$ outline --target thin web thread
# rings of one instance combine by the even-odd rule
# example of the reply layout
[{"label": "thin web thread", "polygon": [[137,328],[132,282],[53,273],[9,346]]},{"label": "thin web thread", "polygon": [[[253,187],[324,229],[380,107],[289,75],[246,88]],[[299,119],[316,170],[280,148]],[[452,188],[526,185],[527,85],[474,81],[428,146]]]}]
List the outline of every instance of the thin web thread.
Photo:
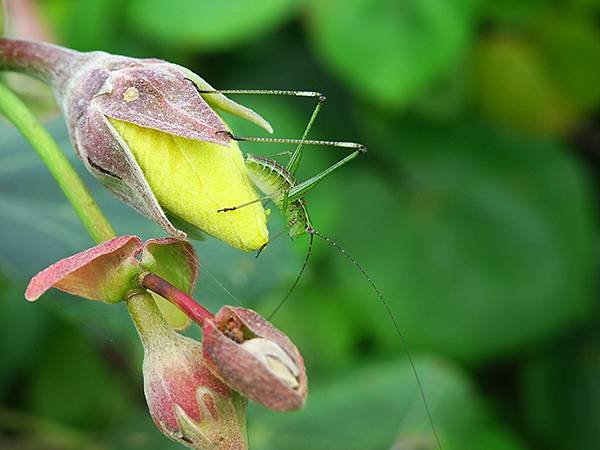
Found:
[{"label": "thin web thread", "polygon": [[421,379],[416,369],[413,358],[403,335],[400,330],[399,326],[391,309],[379,289],[371,278],[357,261],[339,245],[333,240],[325,236],[312,228],[309,232],[319,237],[329,243],[337,249],[359,270],[375,291],[381,303],[386,310],[400,339],[404,351],[409,361],[413,373],[415,377],[428,419],[436,442],[440,450],[442,450],[442,446],[432,416]]},{"label": "thin web thread", "polygon": [[273,311],[267,318],[270,321],[272,318],[280,309],[285,303],[298,284],[307,266],[310,256],[313,244],[314,235],[310,234],[309,244],[305,258],[304,262],[294,282],[283,299],[279,303]]}]

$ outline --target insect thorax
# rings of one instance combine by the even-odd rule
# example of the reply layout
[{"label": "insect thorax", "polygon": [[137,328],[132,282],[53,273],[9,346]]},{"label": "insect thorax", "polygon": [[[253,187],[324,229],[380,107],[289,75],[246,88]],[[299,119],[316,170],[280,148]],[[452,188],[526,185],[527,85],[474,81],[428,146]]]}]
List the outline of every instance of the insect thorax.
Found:
[{"label": "insect thorax", "polygon": [[299,199],[289,202],[283,211],[283,206],[285,193],[295,186],[296,182],[295,178],[282,166],[275,161],[268,158],[247,154],[245,161],[249,176],[252,181],[261,192],[270,198],[286,217],[289,230],[289,234],[291,238],[304,234],[308,225],[310,224],[308,216],[303,200]]}]

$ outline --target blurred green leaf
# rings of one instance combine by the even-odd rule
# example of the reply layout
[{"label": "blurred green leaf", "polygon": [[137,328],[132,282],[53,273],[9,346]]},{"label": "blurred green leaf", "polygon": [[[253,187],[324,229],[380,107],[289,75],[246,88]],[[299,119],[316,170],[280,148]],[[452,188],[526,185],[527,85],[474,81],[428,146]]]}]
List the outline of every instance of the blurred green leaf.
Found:
[{"label": "blurred green leaf", "polygon": [[387,107],[404,106],[422,92],[430,82],[457,64],[470,42],[474,21],[476,0],[409,0],[401,2],[394,0],[331,0],[327,1],[313,0],[310,4],[310,24],[314,43],[325,65],[351,86],[359,96]]},{"label": "blurred green leaf", "polygon": [[4,0],[0,0],[0,36],[4,36],[5,24],[5,5]]},{"label": "blurred green leaf", "polygon": [[164,437],[156,427],[148,413],[147,408],[143,407],[123,418],[110,432],[103,435],[103,442],[105,442],[108,450],[182,450],[182,445]]},{"label": "blurred green leaf", "polygon": [[600,12],[600,0],[568,0],[567,2],[568,8],[574,10],[578,10],[586,14],[592,14]]},{"label": "blurred green leaf", "polygon": [[[435,448],[432,433],[412,371],[407,361],[402,360],[384,364],[374,365],[350,372],[332,381],[329,385],[313,389],[306,407],[293,415],[281,415],[263,410],[251,411],[249,431],[252,448],[263,450],[271,449],[352,450],[362,450],[391,448],[394,442],[412,442],[416,440],[430,444],[424,448]],[[433,417],[445,449],[468,449],[481,448],[473,445],[477,430],[488,426],[489,418],[477,398],[469,381],[457,368],[434,359],[417,358],[416,363],[422,379],[431,408]]]},{"label": "blurred green leaf", "polygon": [[500,426],[490,426],[489,428],[485,428],[477,433],[477,434],[473,439],[473,443],[470,448],[476,449],[495,450],[526,450],[524,443],[513,433],[507,429]]},{"label": "blurred green leaf", "polygon": [[553,12],[536,14],[527,21],[525,38],[516,34],[496,33],[480,43],[474,55],[475,95],[482,110],[494,120],[518,128],[542,133],[559,134],[569,131],[600,101],[600,33],[594,23],[587,19]]},{"label": "blurred green leaf", "polygon": [[60,331],[58,330],[45,341],[33,379],[29,394],[33,411],[42,417],[71,425],[88,426],[106,425],[126,415],[133,396],[126,393],[124,386],[118,375],[110,370],[106,363],[92,347],[92,343],[75,329],[65,324]]},{"label": "blurred green leaf", "polygon": [[40,341],[43,337],[48,327],[48,321],[41,309],[33,309],[24,298],[24,290],[20,283],[11,282],[7,275],[0,274],[0,323],[0,341],[2,345],[0,353],[0,399],[6,394],[12,383],[17,381],[16,377],[28,371],[38,355],[37,351]]},{"label": "blurred green leaf", "polygon": [[550,0],[487,0],[482,3],[482,15],[487,18],[492,20],[497,25],[521,24],[529,19],[533,15],[553,2]]},{"label": "blurred green leaf", "polygon": [[230,48],[265,34],[280,25],[294,13],[298,0],[256,0],[251,3],[244,0],[222,0],[218,1],[196,0],[172,0],[168,2],[161,0],[133,0],[127,8],[127,13],[130,23],[142,32],[156,40],[166,43],[171,46],[188,49],[219,50]]},{"label": "blurred green leaf", "polygon": [[115,31],[123,24],[124,4],[121,0],[87,0],[83,2],[67,0],[42,0],[40,4],[40,8],[53,27],[53,31],[64,45],[80,51],[91,51],[95,50],[116,51],[124,47],[122,42],[125,38],[124,33]]},{"label": "blurred green leaf", "polygon": [[572,339],[550,345],[544,353],[529,358],[521,373],[521,385],[524,419],[532,431],[544,444],[544,448],[560,450],[596,450],[600,441],[600,386],[598,382],[600,378],[600,335],[597,330],[577,339]]},{"label": "blurred green leaf", "polygon": [[536,51],[528,43],[506,36],[496,36],[481,42],[475,54],[475,94],[478,105],[491,119],[512,127],[544,133],[563,133],[572,127],[578,118],[577,112],[564,93],[549,76],[544,65]]},{"label": "blurred green leaf", "polygon": [[[472,361],[491,359],[557,333],[584,319],[592,306],[592,281],[595,268],[592,250],[595,240],[593,207],[587,178],[579,165],[561,147],[548,142],[501,134],[473,123],[450,127],[421,126],[417,123],[395,124],[373,119],[371,155],[386,150],[397,165],[394,177],[384,178],[381,173],[363,173],[345,185],[345,196],[353,200],[343,217],[343,233],[334,237],[360,261],[384,292],[410,342]],[[388,319],[368,284],[342,256],[336,260],[337,273],[329,281],[343,287],[345,294],[334,300],[342,304],[352,303],[365,309],[361,320],[378,338],[377,347],[399,342]],[[402,143],[400,153],[395,143]]]},{"label": "blurred green leaf", "polygon": [[556,11],[555,13],[548,13],[532,18],[532,36],[534,44],[538,47],[549,74],[579,111],[586,112],[597,105],[600,99],[600,31],[595,21],[591,18]]}]

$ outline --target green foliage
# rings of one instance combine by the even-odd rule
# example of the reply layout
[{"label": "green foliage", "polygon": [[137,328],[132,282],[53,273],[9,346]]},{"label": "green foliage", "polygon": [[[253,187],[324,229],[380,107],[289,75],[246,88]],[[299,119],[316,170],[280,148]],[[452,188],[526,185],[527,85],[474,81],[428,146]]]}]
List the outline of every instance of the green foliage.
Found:
[{"label": "green foliage", "polygon": [[600,31],[589,19],[575,15],[543,12],[529,18],[525,26],[527,38],[515,33],[498,33],[480,42],[474,56],[475,84],[475,95],[482,108],[491,118],[515,127],[550,134],[563,134],[573,128],[600,100],[600,88],[595,75],[600,69]]},{"label": "green foliage", "polygon": [[196,0],[174,0],[167,2],[160,0],[133,0],[127,12],[130,23],[135,27],[148,36],[173,46],[187,49],[220,50],[233,47],[250,39],[256,39],[282,23],[291,16],[298,2],[297,0],[260,0],[249,3],[244,0],[222,0],[218,1]]},{"label": "green foliage", "polygon": [[115,27],[119,27],[123,25],[124,2],[117,0],[87,0],[83,2],[75,2],[68,0],[45,0],[41,2],[41,7],[45,15],[53,24],[58,37],[70,47],[81,51],[104,50],[109,50],[121,47],[125,43],[123,34],[114,32]]},{"label": "green foliage", "polygon": [[[90,346],[90,342],[83,339],[77,330],[64,325],[45,338],[43,347],[39,349],[40,355],[38,362],[32,373],[36,373],[29,392],[32,410],[41,417],[70,425],[87,426],[97,425],[107,426],[127,414],[131,401],[134,397],[127,393],[119,383],[118,374],[110,370],[97,350]],[[110,390],[103,391],[97,387],[110,385]]]},{"label": "green foliage", "polygon": [[482,15],[487,18],[492,20],[496,23],[509,25],[520,24],[528,20],[531,15],[550,4],[553,0],[530,0],[526,1],[520,0],[497,0],[493,1],[484,1],[482,7]]},{"label": "green foliage", "polygon": [[475,56],[476,60],[475,75],[477,82],[475,87],[477,99],[483,111],[494,119],[509,125],[544,133],[561,133],[571,128],[577,119],[577,114],[560,89],[548,76],[538,55],[528,44],[509,37],[498,36],[481,43]]},{"label": "green foliage", "polygon": [[[424,127],[418,123],[392,124],[380,122],[371,131],[371,142],[378,143],[392,155],[397,151],[390,143],[403,142],[393,179],[401,179],[401,190],[377,175],[361,172],[345,190],[345,197],[353,199],[352,208],[345,213],[344,224],[337,237],[373,273],[397,312],[402,327],[415,343],[469,360],[488,359],[551,335],[584,318],[593,302],[589,283],[595,266],[591,249],[594,241],[593,210],[587,180],[577,163],[560,147],[530,139],[502,135],[472,122],[458,127]],[[345,286],[340,302],[374,306],[374,296],[367,284],[343,258],[337,258],[336,279]],[[371,313],[362,317],[380,337],[379,345],[388,345],[394,339],[392,327],[376,326],[386,319],[383,314]],[[369,221],[360,219],[369,210]],[[377,207],[372,207],[372,198],[377,198]],[[506,332],[506,323],[512,324],[510,332]]]},{"label": "green foliage", "polygon": [[550,346],[545,352],[527,362],[524,366],[520,377],[523,411],[526,421],[545,448],[560,450],[590,449],[595,448],[600,440],[600,431],[597,425],[600,420],[600,389],[598,382],[600,375],[600,337],[595,324],[594,330],[584,333],[580,337]]},{"label": "green foliage", "polygon": [[[285,448],[291,450],[311,449],[318,450],[337,448],[351,450],[365,450],[386,448],[394,441],[402,448],[400,444],[415,441],[421,441],[428,444],[425,448],[434,448],[430,426],[418,393],[412,371],[407,361],[402,360],[367,367],[342,376],[333,383],[314,390],[306,408],[294,415],[294,421],[283,415],[258,411],[250,430],[250,440],[260,449],[272,449]],[[480,428],[487,428],[490,422],[470,383],[458,369],[440,361],[422,358],[416,361],[432,406],[432,414],[446,449],[477,448],[473,444]],[[344,433],[333,435],[329,432],[331,428],[344,429]],[[510,449],[519,447],[501,447]]]},{"label": "green foliage", "polygon": [[[0,355],[0,401],[9,395],[10,386],[14,382],[15,368],[31,368],[37,356],[37,345],[44,335],[49,323],[42,310],[31,311],[26,302],[15,300],[22,298],[23,292],[18,287],[11,283],[6,275],[1,273],[0,284],[0,317],[4,323],[0,330],[0,341],[4,343],[11,341],[12,345],[3,345]],[[28,333],[22,333],[23,328]],[[14,336],[20,336],[16,341]]]},{"label": "green foliage", "polygon": [[[598,344],[594,306],[599,299],[594,280],[597,269],[597,193],[591,184],[600,167],[597,144],[600,71],[597,0],[327,1],[194,2],[190,1],[42,0],[42,12],[60,41],[79,49],[100,49],[183,62],[219,88],[281,88],[322,90],[329,98],[310,137],[361,141],[370,152],[334,174],[306,197],[313,224],[352,253],[381,287],[415,356],[445,449],[523,450],[527,448],[596,450],[598,440]],[[140,374],[141,349],[125,308],[81,301],[54,292],[31,306],[22,297],[28,278],[46,265],[92,245],[79,221],[27,143],[9,125],[0,125],[0,398],[0,448],[172,450],[180,447],[159,436],[144,407]],[[252,448],[400,449],[426,442],[431,433],[399,340],[372,291],[347,260],[325,243],[316,239],[312,259],[297,290],[273,321],[299,345],[307,365],[311,391],[306,410],[284,416],[252,406],[248,417]],[[290,244],[285,235],[271,244],[258,260],[210,238],[194,244],[202,264],[195,296],[214,311],[224,304],[245,304],[268,316],[290,286],[305,256],[306,238]],[[235,99],[256,109],[273,123],[276,136],[299,137],[311,111],[311,100],[239,96]],[[136,233],[147,239],[162,234],[151,223],[122,205],[85,174],[84,178],[120,234]],[[304,180],[343,156],[332,149],[306,148],[298,178]],[[77,165],[61,120],[49,124],[49,129]],[[266,156],[293,148],[245,144],[242,150]],[[258,128],[226,117],[238,135],[265,136]],[[280,214],[273,209],[268,222],[272,235],[284,227]],[[65,395],[78,401],[59,402]]]},{"label": "green foliage", "polygon": [[387,107],[405,106],[423,92],[425,87],[444,72],[456,65],[464,54],[472,35],[475,0],[412,0],[401,2],[390,0],[381,0],[374,2],[367,0],[339,0],[323,1],[315,0],[310,2],[310,24],[314,43],[325,65],[342,78],[359,96]]}]

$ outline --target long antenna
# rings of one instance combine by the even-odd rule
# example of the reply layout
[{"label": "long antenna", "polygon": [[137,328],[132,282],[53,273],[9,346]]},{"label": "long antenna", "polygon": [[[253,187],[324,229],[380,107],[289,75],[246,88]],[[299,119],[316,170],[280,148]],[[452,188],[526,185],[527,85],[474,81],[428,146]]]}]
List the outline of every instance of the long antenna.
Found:
[{"label": "long antenna", "polygon": [[389,305],[385,300],[381,292],[372,279],[366,272],[353,256],[333,240],[323,235],[313,228],[308,226],[307,231],[311,236],[316,235],[333,246],[353,264],[370,284],[375,292],[381,303],[386,310],[400,339],[403,348],[406,354],[417,383],[421,398],[422,398],[428,419],[434,435],[435,440],[440,450],[442,450],[442,446],[433,420],[431,412],[425,393],[422,382],[415,365],[407,344],[406,340],[401,332],[395,317]]},{"label": "long antenna", "polygon": [[273,311],[267,318],[270,322],[271,319],[279,310],[285,303],[298,284],[307,266],[311,253],[313,244],[314,234],[310,233],[309,245],[307,251],[304,262],[294,282],[283,299],[279,303]]},{"label": "long antenna", "polygon": [[314,140],[291,138],[281,138],[257,137],[239,136],[235,135],[229,131],[225,130],[221,131],[217,131],[216,134],[221,134],[229,136],[230,139],[241,142],[267,143],[290,144],[312,145],[330,147],[344,148],[358,150],[362,153],[367,151],[365,145],[354,142],[339,141],[319,140]]}]

